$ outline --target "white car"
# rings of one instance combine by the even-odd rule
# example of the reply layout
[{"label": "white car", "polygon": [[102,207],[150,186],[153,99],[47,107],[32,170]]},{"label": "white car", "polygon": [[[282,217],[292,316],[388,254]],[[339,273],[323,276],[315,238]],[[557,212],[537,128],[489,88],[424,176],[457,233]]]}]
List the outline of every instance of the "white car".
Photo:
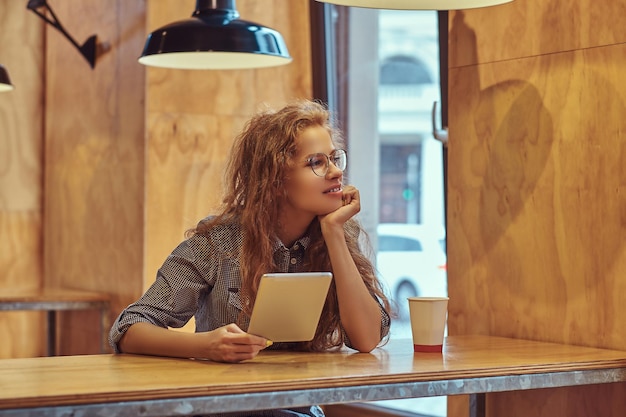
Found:
[{"label": "white car", "polygon": [[376,265],[379,276],[392,298],[398,317],[401,321],[408,320],[408,305],[407,298],[414,296],[447,296],[447,258],[445,250],[445,232],[442,228],[428,227],[418,224],[395,224],[387,223],[378,225],[377,250]]}]

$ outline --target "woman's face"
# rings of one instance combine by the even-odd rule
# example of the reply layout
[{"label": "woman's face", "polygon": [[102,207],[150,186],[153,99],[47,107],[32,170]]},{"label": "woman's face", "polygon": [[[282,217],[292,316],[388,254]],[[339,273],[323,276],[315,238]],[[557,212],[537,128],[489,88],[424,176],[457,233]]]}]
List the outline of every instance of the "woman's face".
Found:
[{"label": "woman's face", "polygon": [[[296,140],[297,153],[292,160],[292,166],[288,171],[286,183],[286,191],[287,199],[285,208],[289,214],[293,214],[302,220],[307,219],[311,221],[316,216],[330,213],[342,206],[342,188],[343,172],[331,162],[328,165],[328,170],[324,176],[326,165],[326,158],[318,154],[331,155],[335,148],[328,131],[323,126],[313,126],[304,130]],[[317,174],[313,171],[312,166],[316,168]]]}]

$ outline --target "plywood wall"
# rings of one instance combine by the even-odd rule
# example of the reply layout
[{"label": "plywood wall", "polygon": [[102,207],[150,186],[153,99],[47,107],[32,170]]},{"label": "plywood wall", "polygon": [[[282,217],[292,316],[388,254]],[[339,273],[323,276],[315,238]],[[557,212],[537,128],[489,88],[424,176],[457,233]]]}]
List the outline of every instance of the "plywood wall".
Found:
[{"label": "plywood wall", "polygon": [[[235,3],[242,19],[259,23],[278,30],[284,37],[293,61],[285,66],[252,70],[216,71],[173,70],[153,68],[148,69],[147,103],[146,230],[146,253],[145,286],[154,281],[156,271],[165,258],[184,237],[184,231],[194,226],[220,202],[221,182],[227,154],[233,139],[250,116],[265,105],[280,106],[295,98],[310,98],[312,93],[308,0],[286,1],[281,0],[265,1],[240,0]],[[193,3],[183,8],[179,0],[149,2],[148,25],[152,30],[172,21],[187,18],[193,10]]]},{"label": "plywood wall", "polygon": [[[145,71],[136,61],[145,35],[145,4],[141,2],[103,2],[94,0],[79,2],[65,0],[52,3],[55,13],[79,44],[93,34],[98,36],[100,54],[93,69],[71,44],[51,27],[47,26],[45,107],[44,206],[44,285],[100,291],[112,295],[112,310],[116,311],[141,289],[144,218],[144,139]],[[61,353],[66,354],[99,352],[97,320],[95,313],[66,313],[61,323]]]},{"label": "plywood wall", "polygon": [[[66,30],[80,43],[96,33],[100,51],[94,70],[62,35],[25,8],[25,2],[0,0],[0,63],[6,65],[18,89],[0,97],[0,235],[0,287],[65,287],[105,292],[111,296],[111,320],[128,304],[139,297],[168,253],[184,238],[184,231],[208,213],[218,200],[225,158],[232,139],[250,115],[264,104],[279,106],[292,99],[312,96],[308,1],[267,1],[239,0],[236,4],[242,18],[275,28],[283,34],[294,61],[285,67],[239,71],[185,71],[147,68],[137,63],[147,34],[161,25],[192,16],[195,1],[165,0],[136,1],[56,0],[51,5]],[[37,313],[0,313],[0,333],[10,335],[10,343],[0,345],[0,357],[44,355],[43,320]],[[61,354],[99,353],[97,318],[96,313],[65,313],[59,323]]]},{"label": "plywood wall", "polygon": [[[626,13],[626,1],[519,0],[503,6],[450,13],[449,152],[448,236],[450,312],[450,334],[490,334],[626,350],[626,330],[620,321],[626,312],[626,125],[626,81],[626,28],[620,21]],[[626,404],[615,396],[625,385],[618,385],[597,389],[570,389],[536,393],[491,395],[488,402],[489,415],[544,415],[549,416],[622,415]]]},{"label": "plywood wall", "polygon": [[[25,4],[11,0],[0,0],[0,62],[8,71],[15,89],[10,92],[0,93],[0,293],[5,289],[34,289],[42,286],[42,245],[41,234],[42,224],[43,166],[42,162],[43,136],[43,84],[44,60],[43,55],[44,31],[39,19],[26,13]],[[0,358],[42,355],[45,351],[43,344],[43,318],[40,313],[14,312],[0,312]]]}]

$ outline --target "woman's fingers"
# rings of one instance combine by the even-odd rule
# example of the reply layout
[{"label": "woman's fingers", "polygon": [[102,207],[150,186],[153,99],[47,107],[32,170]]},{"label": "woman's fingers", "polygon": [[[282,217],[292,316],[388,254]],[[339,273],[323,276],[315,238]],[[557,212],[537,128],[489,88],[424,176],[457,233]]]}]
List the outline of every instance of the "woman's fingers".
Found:
[{"label": "woman's fingers", "polygon": [[348,186],[344,186],[343,193],[343,199],[344,205],[356,204],[360,205],[360,197],[359,190],[355,187],[351,185],[346,185]]},{"label": "woman's fingers", "polygon": [[206,340],[207,358],[212,360],[224,362],[238,362],[254,358],[260,351],[272,344],[265,338],[249,334],[245,332],[235,324],[232,323],[209,332],[204,333]]}]

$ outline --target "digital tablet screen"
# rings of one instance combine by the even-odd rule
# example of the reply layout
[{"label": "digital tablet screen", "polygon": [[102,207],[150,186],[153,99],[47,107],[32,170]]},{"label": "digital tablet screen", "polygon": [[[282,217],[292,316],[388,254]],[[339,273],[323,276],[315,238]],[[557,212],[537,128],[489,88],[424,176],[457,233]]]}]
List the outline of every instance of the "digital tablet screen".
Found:
[{"label": "digital tablet screen", "polygon": [[278,273],[266,274],[262,276],[247,332],[264,337],[274,342],[288,342],[309,341],[313,339],[321,314],[332,278],[332,272],[307,272],[305,273]]}]

